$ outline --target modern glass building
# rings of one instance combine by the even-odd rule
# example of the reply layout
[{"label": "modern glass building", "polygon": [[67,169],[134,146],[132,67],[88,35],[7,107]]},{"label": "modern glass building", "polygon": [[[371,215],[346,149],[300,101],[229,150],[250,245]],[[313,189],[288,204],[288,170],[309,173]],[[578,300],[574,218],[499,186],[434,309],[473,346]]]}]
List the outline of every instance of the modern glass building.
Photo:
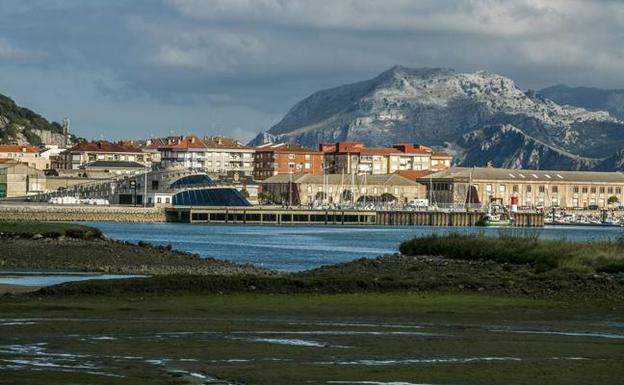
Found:
[{"label": "modern glass building", "polygon": [[234,188],[209,188],[205,189],[197,189],[184,191],[176,193],[172,198],[172,205],[175,206],[238,206],[236,207],[252,206],[240,192]]}]

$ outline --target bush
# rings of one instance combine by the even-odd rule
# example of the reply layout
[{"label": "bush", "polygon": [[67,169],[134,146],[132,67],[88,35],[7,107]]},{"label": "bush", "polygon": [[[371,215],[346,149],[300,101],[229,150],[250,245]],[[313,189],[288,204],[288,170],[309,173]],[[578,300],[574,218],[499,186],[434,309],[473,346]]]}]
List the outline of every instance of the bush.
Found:
[{"label": "bush", "polygon": [[510,232],[502,232],[497,236],[486,236],[482,234],[461,234],[453,233],[445,235],[432,235],[416,238],[403,242],[400,246],[401,253],[408,255],[434,255],[454,259],[477,260],[491,260],[501,263],[528,264],[535,267],[536,271],[541,272],[562,268],[584,271],[588,269],[596,271],[613,272],[624,271],[624,242],[621,238],[614,241],[606,241],[576,242],[565,240],[540,240],[536,234],[521,234]]}]

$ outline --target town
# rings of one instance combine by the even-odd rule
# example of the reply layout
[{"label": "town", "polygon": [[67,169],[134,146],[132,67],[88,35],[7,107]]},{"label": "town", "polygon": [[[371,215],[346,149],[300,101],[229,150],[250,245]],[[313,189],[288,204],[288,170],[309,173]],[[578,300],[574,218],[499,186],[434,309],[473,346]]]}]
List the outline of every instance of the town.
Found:
[{"label": "town", "polygon": [[399,143],[386,147],[369,147],[359,142],[322,143],[317,150],[290,143],[266,143],[250,147],[228,137],[187,135],[114,142],[104,141],[82,141],[68,146],[48,145],[38,147],[22,145],[0,145],[0,196],[6,200],[65,205],[110,205],[150,207],[195,206],[211,207],[244,206],[250,205],[315,210],[355,209],[359,210],[452,211],[488,211],[493,204],[497,210],[542,213],[546,223],[621,224],[620,204],[624,199],[624,173],[610,172],[504,169],[485,165],[481,167],[455,167],[451,155],[421,144]]}]

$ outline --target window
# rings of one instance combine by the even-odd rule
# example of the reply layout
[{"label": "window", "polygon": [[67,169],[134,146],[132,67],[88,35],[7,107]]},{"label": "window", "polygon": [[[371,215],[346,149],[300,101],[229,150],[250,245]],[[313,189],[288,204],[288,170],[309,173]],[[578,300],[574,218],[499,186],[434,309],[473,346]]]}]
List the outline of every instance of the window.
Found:
[{"label": "window", "polygon": [[553,194],[554,193],[558,193],[558,186],[552,186],[551,190]]},{"label": "window", "polygon": [[579,188],[578,186],[574,186],[573,189],[573,193],[577,193],[579,192]]},{"label": "window", "polygon": [[583,187],[582,189],[582,193],[587,193],[588,192],[588,188],[587,187]]},{"label": "window", "polygon": [[615,189],[615,193],[617,194],[621,194],[621,187],[616,187]]},{"label": "window", "polygon": [[596,193],[596,187],[591,187],[590,190],[591,193]]},{"label": "window", "polygon": [[512,191],[514,192],[518,192],[519,190],[519,186],[517,185],[513,185],[512,187]]},{"label": "window", "polygon": [[157,203],[162,203],[162,198],[161,197],[157,197]]},{"label": "window", "polygon": [[545,191],[545,187],[544,185],[540,185],[539,187],[539,191],[540,193],[544,193]]},{"label": "window", "polygon": [[499,192],[504,193],[506,190],[506,186],[504,185],[499,185]]},{"label": "window", "polygon": [[153,190],[157,190],[159,185],[159,184],[158,180],[152,180],[151,189]]},{"label": "window", "polygon": [[613,192],[613,187],[608,187],[607,192],[609,193],[607,194],[612,194]]},{"label": "window", "polygon": [[532,192],[532,187],[531,185],[527,185],[526,188],[526,192],[528,193]]},{"label": "window", "polygon": [[492,186],[491,184],[487,184],[486,187],[486,192],[491,193],[492,191]]},{"label": "window", "polygon": [[170,197],[166,197],[165,200],[166,203],[170,203]]},{"label": "window", "polygon": [[600,193],[603,194],[605,193],[605,187],[600,187],[599,190]]}]

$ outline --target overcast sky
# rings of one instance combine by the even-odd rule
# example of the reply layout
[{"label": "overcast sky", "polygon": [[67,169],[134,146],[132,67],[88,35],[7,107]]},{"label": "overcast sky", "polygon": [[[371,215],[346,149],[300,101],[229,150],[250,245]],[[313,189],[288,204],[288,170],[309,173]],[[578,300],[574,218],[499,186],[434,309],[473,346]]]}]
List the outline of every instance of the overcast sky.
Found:
[{"label": "overcast sky", "polygon": [[624,89],[624,1],[528,0],[499,1],[489,0],[105,0],[1,0],[0,5],[0,92],[52,120],[60,121],[65,114],[71,118],[73,131],[82,137],[113,139],[187,133],[231,135],[246,140],[277,122],[293,104],[314,91],[372,77],[396,64],[411,67],[445,67],[463,71],[487,70],[511,77],[521,88],[539,88],[559,83]]}]

